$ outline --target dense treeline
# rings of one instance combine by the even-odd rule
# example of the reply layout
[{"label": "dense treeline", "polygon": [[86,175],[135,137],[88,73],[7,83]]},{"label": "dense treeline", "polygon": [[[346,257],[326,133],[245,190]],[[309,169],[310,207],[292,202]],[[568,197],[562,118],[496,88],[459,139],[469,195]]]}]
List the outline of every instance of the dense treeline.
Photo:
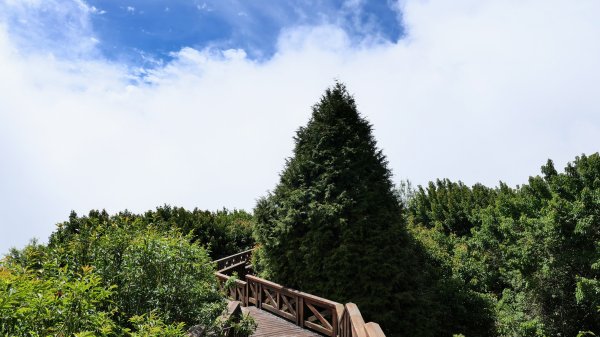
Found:
[{"label": "dense treeline", "polygon": [[[406,205],[417,198],[408,184],[404,190],[394,190],[386,159],[372,135],[372,126],[358,113],[355,102],[343,84],[338,83],[327,91],[313,108],[312,116],[307,125],[297,130],[293,156],[288,160],[275,190],[259,201],[255,210],[256,221],[255,234],[259,247],[254,267],[263,276],[286,285],[343,303],[354,302],[358,305],[364,317],[380,324],[388,336],[450,336],[454,333],[465,333],[470,336],[486,336],[494,333],[494,314],[490,304],[493,300],[466,287],[458,280],[448,278],[442,266],[433,260],[430,253],[407,229]],[[450,225],[461,233],[469,230],[458,223]]]},{"label": "dense treeline", "polygon": [[474,295],[489,301],[481,301],[488,307],[464,308],[465,318],[483,309],[493,314],[490,329],[498,336],[575,336],[580,332],[600,332],[600,316],[598,312],[600,300],[600,156],[596,153],[589,156],[583,155],[570,164],[559,174],[550,160],[541,168],[541,175],[530,177],[527,184],[512,189],[503,183],[495,189],[476,184],[472,187],[447,180],[432,181],[426,188],[420,187],[411,193],[406,214],[410,231],[425,248],[434,265],[443,270],[443,278],[457,283]]},{"label": "dense treeline", "polygon": [[48,245],[33,243],[21,250],[14,249],[0,263],[0,335],[15,336],[184,336],[187,328],[198,324],[212,336],[222,335],[225,325],[233,325],[241,336],[253,327],[248,319],[239,323],[223,322],[218,319],[225,308],[224,296],[218,290],[209,254],[220,256],[248,248],[251,244],[252,216],[244,211],[219,211],[215,213],[164,206],[137,216],[127,211],[110,216],[104,211],[91,211],[88,216],[79,217],[74,213],[51,235]]},{"label": "dense treeline", "polygon": [[387,332],[414,331],[430,331],[431,322],[426,319],[430,306],[429,296],[425,294],[427,278],[419,272],[423,261],[404,226],[400,207],[393,192],[393,185],[385,157],[377,148],[371,126],[357,111],[354,100],[343,85],[339,83],[324,94],[319,103],[314,106],[312,116],[307,126],[299,129],[295,138],[294,156],[287,161],[279,183],[273,192],[259,200],[255,212],[257,220],[255,235],[260,247],[255,265],[256,270],[263,276],[277,282],[339,302],[356,302],[366,316],[384,325]]},{"label": "dense treeline", "polygon": [[459,182],[439,180],[413,190],[408,181],[393,189],[385,157],[376,145],[371,126],[358,112],[353,98],[339,82],[327,91],[315,106],[309,123],[296,132],[293,156],[287,160],[278,185],[271,193],[259,200],[255,212],[256,219],[255,234],[259,247],[255,261],[255,269],[266,278],[340,302],[356,302],[367,320],[379,322],[388,336],[573,336],[600,332],[599,306],[600,302],[600,158],[598,154],[579,157],[559,174],[550,160],[542,169],[542,175],[529,178],[528,184],[514,188],[501,183],[499,187],[491,188],[479,184],[469,187]]},{"label": "dense treeline", "polygon": [[312,118],[296,133],[294,155],[287,161],[276,189],[258,201],[254,215],[241,211],[203,211],[164,206],[140,215],[125,211],[111,216],[106,211],[92,211],[85,217],[73,213],[51,236],[47,245],[33,243],[21,250],[12,250],[0,263],[0,336],[183,336],[189,326],[200,325],[216,336],[223,332],[224,324],[232,324],[240,335],[252,330],[252,322],[224,323],[217,319],[224,309],[224,296],[218,291],[211,261],[255,246],[254,270],[273,281],[343,303],[356,302],[366,319],[381,324],[388,337],[489,336],[522,337],[600,335],[600,154],[581,155],[559,173],[550,160],[525,184],[514,188],[502,183],[498,187],[472,186],[444,179],[414,189],[407,180],[394,189],[387,163],[372,134],[372,126],[357,111],[356,103],[343,84],[336,83],[313,108]]},{"label": "dense treeline", "polygon": [[72,239],[74,234],[78,234],[77,239],[86,238],[90,235],[80,235],[84,233],[111,226],[124,227],[137,226],[141,228],[152,227],[161,230],[177,229],[182,233],[190,236],[191,241],[207,246],[210,256],[216,259],[236,253],[243,249],[250,249],[253,245],[252,232],[253,218],[252,214],[239,210],[230,211],[225,209],[214,212],[204,211],[197,208],[191,211],[182,208],[165,205],[149,211],[141,215],[136,215],[126,211],[111,216],[105,211],[90,211],[88,216],[79,217],[74,212],[69,216],[69,220],[57,225],[57,230],[50,236],[50,245],[59,244]]}]

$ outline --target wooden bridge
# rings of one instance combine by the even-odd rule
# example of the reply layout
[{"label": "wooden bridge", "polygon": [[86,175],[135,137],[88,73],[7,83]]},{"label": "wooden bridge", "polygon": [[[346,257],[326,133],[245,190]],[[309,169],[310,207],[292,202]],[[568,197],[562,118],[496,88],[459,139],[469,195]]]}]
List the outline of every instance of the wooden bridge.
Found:
[{"label": "wooden bridge", "polygon": [[240,277],[229,290],[228,294],[231,300],[239,301],[243,307],[242,311],[251,315],[259,325],[253,336],[268,337],[308,337],[319,336],[342,337],[386,337],[377,323],[365,323],[357,306],[352,303],[342,304],[296,290],[291,289],[250,274],[250,258],[253,250],[249,250],[214,261],[217,267],[216,275],[222,288],[235,271]]}]

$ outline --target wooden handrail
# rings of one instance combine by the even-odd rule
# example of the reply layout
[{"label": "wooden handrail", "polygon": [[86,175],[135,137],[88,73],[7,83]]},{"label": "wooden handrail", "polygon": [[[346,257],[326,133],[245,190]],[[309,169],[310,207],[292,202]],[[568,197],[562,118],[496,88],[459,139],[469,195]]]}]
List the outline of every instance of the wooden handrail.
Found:
[{"label": "wooden handrail", "polygon": [[[238,279],[235,282],[235,286],[228,290],[229,296],[232,300],[241,302],[243,306],[248,306],[248,289],[247,282],[242,281]],[[217,276],[221,290],[228,291],[224,287],[225,284],[230,277],[230,276],[218,272],[214,273]]]},{"label": "wooden handrail", "polygon": [[364,320],[356,304],[352,303],[346,303],[344,311],[340,320],[340,337],[385,337],[385,335],[377,323],[370,322],[365,324]]},{"label": "wooden handrail", "polygon": [[254,249],[250,249],[242,252],[213,261],[212,263],[216,264],[217,271],[222,272],[228,269],[244,264],[248,264],[250,260],[252,253]]},{"label": "wooden handrail", "polygon": [[336,337],[338,333],[339,316],[338,311],[343,307],[341,304],[316,296],[296,290],[287,288],[279,284],[251,275],[247,275],[246,278],[249,288],[248,295],[248,302],[254,304],[259,308],[293,321],[302,328],[307,328],[321,333],[327,336]]},{"label": "wooden handrail", "polygon": [[[246,281],[236,280],[235,286],[229,289],[229,298],[239,301],[246,307],[251,304],[292,321],[301,327],[310,329],[332,337],[386,337],[378,323],[365,323],[363,318],[356,304],[352,303],[342,304],[310,294],[288,288],[276,283],[251,275],[245,275]],[[224,272],[229,271],[243,262],[249,263],[252,250],[248,250],[216,261],[218,270],[215,274],[222,289],[229,278]]]},{"label": "wooden handrail", "polygon": [[345,309],[342,315],[340,322],[340,337],[366,337],[366,332],[364,329],[365,324],[361,314],[357,306],[353,303],[349,303],[345,305]]},{"label": "wooden handrail", "polygon": [[371,322],[366,324],[365,323],[365,328],[367,335],[367,337],[385,337],[385,335],[378,323]]}]

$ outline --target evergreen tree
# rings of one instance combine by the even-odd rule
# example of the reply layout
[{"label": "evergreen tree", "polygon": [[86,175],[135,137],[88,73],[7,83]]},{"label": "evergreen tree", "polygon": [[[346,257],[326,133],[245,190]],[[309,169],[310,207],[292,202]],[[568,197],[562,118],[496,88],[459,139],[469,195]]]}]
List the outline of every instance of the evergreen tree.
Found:
[{"label": "evergreen tree", "polygon": [[[600,331],[600,208],[600,155],[596,153],[589,156],[582,155],[567,165],[564,172],[558,173],[550,159],[541,169],[542,175],[530,177],[528,183],[513,189],[503,184],[493,190],[477,184],[471,188],[445,180],[430,183],[426,190],[419,186],[407,209],[408,229],[425,248],[430,256],[444,270],[443,283],[459,285],[445,294],[455,293],[455,289],[467,289],[468,298],[454,297],[442,303],[450,304],[454,322],[447,331],[464,331],[467,336],[493,335],[506,336],[565,336],[588,335],[580,332],[589,331],[597,335]],[[487,305],[495,303],[495,330],[490,333],[474,333],[475,325],[456,330],[457,324],[469,317],[470,322],[483,322],[474,317],[486,308],[469,303],[461,310],[462,303],[479,298],[493,300]]]},{"label": "evergreen tree", "polygon": [[288,286],[341,302],[356,302],[366,319],[380,323],[389,337],[402,330],[409,335],[431,335],[431,314],[423,295],[418,293],[421,262],[405,230],[401,214],[402,209],[395,196],[386,159],[372,135],[372,126],[358,113],[355,102],[343,84],[337,82],[334,87],[326,90],[319,103],[314,106],[312,116],[308,124],[297,131],[293,157],[287,160],[286,166],[274,191],[258,201],[255,211],[256,218],[255,235],[261,249],[257,255],[256,268],[263,276]]}]

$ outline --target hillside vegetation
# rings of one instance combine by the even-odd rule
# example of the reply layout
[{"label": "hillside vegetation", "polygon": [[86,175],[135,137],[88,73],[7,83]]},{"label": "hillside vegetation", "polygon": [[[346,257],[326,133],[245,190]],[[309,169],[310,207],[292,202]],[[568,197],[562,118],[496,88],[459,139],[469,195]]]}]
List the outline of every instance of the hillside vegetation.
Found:
[{"label": "hillside vegetation", "polygon": [[[379,322],[388,337],[410,336],[415,337],[489,336],[508,337],[576,337],[600,335],[600,153],[578,156],[559,173],[550,159],[524,185],[488,187],[441,179],[413,188],[408,180],[394,186],[384,153],[377,146],[370,123],[358,112],[354,99],[343,84],[339,83],[328,89],[314,107],[308,124],[296,132],[293,156],[287,160],[276,188],[258,201],[253,214],[242,211],[203,211],[164,206],[140,215],[125,211],[111,216],[104,211],[91,211],[86,217],[72,213],[66,222],[60,223],[46,245],[34,243],[12,251],[0,261],[0,336],[183,336],[189,327],[200,325],[214,336],[222,335],[225,323],[216,318],[224,311],[225,299],[218,289],[211,260],[256,247],[253,262],[255,272],[267,279],[342,303],[355,302],[367,321]],[[250,332],[253,324],[241,322],[234,331],[239,337]]]},{"label": "hillside vegetation", "polygon": [[380,323],[388,336],[432,336],[572,336],[600,333],[600,282],[600,157],[597,153],[577,158],[559,174],[550,160],[527,184],[512,188],[503,183],[493,189],[478,184],[470,188],[459,182],[440,180],[412,189],[409,181],[393,187],[386,159],[372,135],[372,127],[357,110],[355,101],[343,84],[338,83],[326,91],[314,108],[310,121],[296,132],[294,151],[280,176],[280,182],[272,192],[260,199],[255,210],[256,221],[255,236],[259,245],[254,267],[264,277],[341,302],[355,302],[367,319]]},{"label": "hillside vegetation", "polygon": [[[474,298],[481,298],[483,305],[481,309],[455,302],[453,312],[461,314],[468,326],[470,317],[480,312],[489,312],[494,334],[500,336],[576,336],[580,333],[600,333],[600,282],[600,155],[596,153],[589,156],[582,155],[567,165],[564,172],[558,173],[550,159],[541,169],[541,174],[530,177],[528,183],[513,189],[503,184],[495,188],[476,185],[469,187],[459,182],[439,180],[412,191],[405,214],[409,230],[424,248],[431,262],[439,271],[443,282],[465,290]],[[456,327],[457,332],[469,329]]]},{"label": "hillside vegetation", "polygon": [[401,207],[393,191],[390,172],[384,155],[377,149],[371,125],[358,114],[354,100],[343,85],[339,83],[327,91],[314,107],[312,116],[306,127],[299,128],[295,138],[294,156],[288,160],[278,185],[272,193],[259,200],[255,212],[257,220],[255,234],[260,247],[257,253],[256,268],[265,278],[342,303],[355,302],[367,317],[383,325],[388,334],[405,332],[434,331],[430,321],[425,319],[432,310],[428,277],[420,271],[425,261],[404,226]]},{"label": "hillside vegetation", "polygon": [[[0,262],[0,336],[184,336],[189,326],[200,325],[214,336],[221,336],[225,323],[217,319],[225,310],[225,299],[218,289],[210,256],[227,255],[250,247],[251,216],[246,212],[225,210],[214,213],[196,210],[192,211],[167,206],[139,215],[123,212],[110,217],[106,212],[91,211],[88,216],[79,217],[73,212],[67,221],[60,224],[50,238],[48,245],[33,243],[21,250],[14,250]],[[247,334],[242,323],[239,335]]]}]

